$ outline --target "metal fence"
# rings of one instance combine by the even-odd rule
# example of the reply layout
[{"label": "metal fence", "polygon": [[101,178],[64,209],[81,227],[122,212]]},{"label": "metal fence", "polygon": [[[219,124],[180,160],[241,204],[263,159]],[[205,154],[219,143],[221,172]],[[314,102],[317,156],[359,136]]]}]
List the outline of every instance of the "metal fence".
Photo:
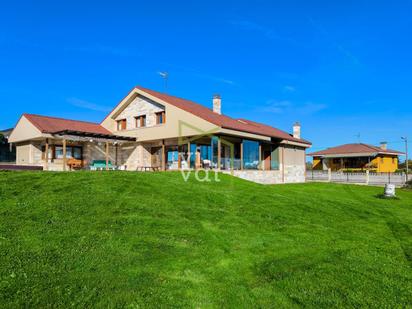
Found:
[{"label": "metal fence", "polygon": [[340,183],[352,183],[356,184],[379,185],[384,185],[388,183],[394,184],[399,187],[406,185],[406,173],[390,173],[362,172],[340,172],[324,171],[308,170],[305,178],[309,181],[320,181]]}]

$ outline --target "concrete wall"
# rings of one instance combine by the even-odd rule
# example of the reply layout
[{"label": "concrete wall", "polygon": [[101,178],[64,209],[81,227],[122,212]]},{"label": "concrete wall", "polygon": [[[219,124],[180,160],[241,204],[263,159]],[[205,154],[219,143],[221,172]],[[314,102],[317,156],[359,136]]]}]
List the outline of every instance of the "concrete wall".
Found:
[{"label": "concrete wall", "polygon": [[282,161],[284,165],[284,173],[285,183],[305,182],[306,168],[306,157],[305,148],[298,147],[294,146],[285,145],[281,151],[283,156],[284,156]]},{"label": "concrete wall", "polygon": [[21,165],[30,165],[31,161],[32,161],[31,156],[31,144],[29,143],[25,143],[27,144],[22,144],[16,145],[16,164]]},{"label": "concrete wall", "polygon": [[9,143],[15,143],[32,140],[38,138],[42,136],[42,133],[24,116],[22,116],[16,125],[9,137]]}]

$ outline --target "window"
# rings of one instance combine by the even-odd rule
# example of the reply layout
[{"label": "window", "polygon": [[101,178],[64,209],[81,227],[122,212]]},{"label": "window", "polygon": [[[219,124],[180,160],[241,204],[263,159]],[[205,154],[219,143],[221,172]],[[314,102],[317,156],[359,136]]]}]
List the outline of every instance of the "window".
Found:
[{"label": "window", "polygon": [[165,112],[164,111],[156,113],[156,124],[164,124],[166,121]]},{"label": "window", "polygon": [[243,151],[244,169],[258,169],[259,161],[259,143],[255,141],[245,140],[243,140]]},{"label": "window", "polygon": [[396,158],[394,156],[392,159],[392,164],[395,164],[396,162]]},{"label": "window", "polygon": [[147,126],[146,125],[146,117],[147,116],[144,115],[136,117],[136,127],[138,128]]},{"label": "window", "polygon": [[279,147],[275,146],[272,147],[271,158],[271,170],[279,170]]},{"label": "window", "polygon": [[126,130],[126,119],[120,119],[122,120],[118,120],[117,123],[117,129],[118,131],[125,130]]},{"label": "window", "polygon": [[[76,146],[67,146],[66,149],[66,158],[73,158],[81,160],[82,158],[82,147]],[[54,148],[54,154],[53,158],[62,159],[63,159],[63,147],[59,145],[58,147],[57,144]]]}]

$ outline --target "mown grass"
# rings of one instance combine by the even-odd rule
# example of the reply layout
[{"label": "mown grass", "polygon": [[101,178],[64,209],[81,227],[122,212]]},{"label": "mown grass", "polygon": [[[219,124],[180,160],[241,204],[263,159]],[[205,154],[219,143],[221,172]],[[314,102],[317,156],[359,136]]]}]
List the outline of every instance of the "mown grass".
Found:
[{"label": "mown grass", "polygon": [[191,178],[186,184],[179,173],[80,172],[69,173],[1,172],[0,177],[0,307],[118,307],[141,308],[180,307],[198,308],[307,307],[403,307],[412,306],[412,191],[398,190],[398,200],[387,200],[376,198],[383,188],[318,183],[270,186],[263,186],[220,174],[221,182],[198,182]]}]

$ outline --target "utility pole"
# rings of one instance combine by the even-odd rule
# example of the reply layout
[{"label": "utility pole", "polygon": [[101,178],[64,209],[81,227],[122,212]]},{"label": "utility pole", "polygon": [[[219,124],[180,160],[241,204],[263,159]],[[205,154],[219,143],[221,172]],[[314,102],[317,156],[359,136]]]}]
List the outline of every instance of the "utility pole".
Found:
[{"label": "utility pole", "polygon": [[409,159],[408,154],[408,138],[406,137],[400,137],[405,141],[405,145],[406,161],[406,180],[408,183],[408,175],[409,169],[408,165],[409,162],[408,157]]}]

